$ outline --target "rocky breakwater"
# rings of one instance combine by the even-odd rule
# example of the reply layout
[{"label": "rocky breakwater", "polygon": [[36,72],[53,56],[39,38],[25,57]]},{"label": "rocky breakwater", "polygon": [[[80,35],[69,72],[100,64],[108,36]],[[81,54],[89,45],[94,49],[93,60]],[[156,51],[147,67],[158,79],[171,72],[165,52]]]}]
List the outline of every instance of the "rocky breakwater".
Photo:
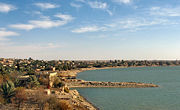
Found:
[{"label": "rocky breakwater", "polygon": [[71,88],[82,87],[108,87],[123,88],[140,88],[155,87],[160,87],[157,85],[148,83],[144,83],[130,82],[109,82],[93,81],[87,81],[75,79],[71,80],[67,80],[66,82],[67,86]]}]

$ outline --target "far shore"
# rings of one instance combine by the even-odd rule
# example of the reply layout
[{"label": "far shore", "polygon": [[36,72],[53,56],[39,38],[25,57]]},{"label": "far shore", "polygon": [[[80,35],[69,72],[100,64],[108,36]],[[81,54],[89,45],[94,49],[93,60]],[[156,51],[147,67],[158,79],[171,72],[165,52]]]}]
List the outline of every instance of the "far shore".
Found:
[{"label": "far shore", "polygon": [[85,68],[75,69],[71,70],[63,71],[60,72],[61,75],[70,76],[75,76],[76,77],[78,73],[86,71],[95,70],[109,69],[116,68],[129,68],[144,67],[170,67],[175,66],[177,65],[163,66],[159,66],[153,65],[155,66],[133,66],[127,67],[129,66],[123,66],[109,67],[102,67],[96,68],[98,67]]},{"label": "far shore", "polygon": [[[59,72],[62,74],[60,75],[68,75],[73,76],[77,76],[78,73],[86,71],[95,70],[109,69],[116,68],[129,68],[124,66],[125,67],[121,66],[118,66],[120,67],[104,67],[100,68],[102,67],[98,68],[94,67],[90,68],[84,68],[76,69],[64,71]],[[143,67],[142,65],[141,67]]]}]

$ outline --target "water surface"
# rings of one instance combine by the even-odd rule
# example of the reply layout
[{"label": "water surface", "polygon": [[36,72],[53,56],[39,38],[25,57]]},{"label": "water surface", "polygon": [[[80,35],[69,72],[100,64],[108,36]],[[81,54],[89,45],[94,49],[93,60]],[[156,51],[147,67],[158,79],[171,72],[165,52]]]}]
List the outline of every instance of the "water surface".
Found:
[{"label": "water surface", "polygon": [[77,88],[81,95],[82,95],[99,108],[103,110],[180,110],[180,67],[138,67],[136,68],[118,68],[99,70],[86,71],[78,74],[77,78],[92,81],[99,81],[128,82],[132,82],[130,81],[137,82],[151,83],[156,84],[161,86],[158,88]]}]

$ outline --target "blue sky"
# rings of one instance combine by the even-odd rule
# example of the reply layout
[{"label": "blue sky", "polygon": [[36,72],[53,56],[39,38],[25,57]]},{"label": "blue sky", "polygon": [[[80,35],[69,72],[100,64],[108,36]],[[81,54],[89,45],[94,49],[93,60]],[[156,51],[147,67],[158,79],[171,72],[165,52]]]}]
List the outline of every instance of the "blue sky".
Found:
[{"label": "blue sky", "polygon": [[41,59],[50,60],[54,59],[85,60],[93,60],[97,59],[99,60],[110,59],[145,60],[143,59],[152,60],[173,60],[180,59],[180,1],[178,0],[0,0],[0,57],[21,58],[26,58],[31,57],[35,59]]}]

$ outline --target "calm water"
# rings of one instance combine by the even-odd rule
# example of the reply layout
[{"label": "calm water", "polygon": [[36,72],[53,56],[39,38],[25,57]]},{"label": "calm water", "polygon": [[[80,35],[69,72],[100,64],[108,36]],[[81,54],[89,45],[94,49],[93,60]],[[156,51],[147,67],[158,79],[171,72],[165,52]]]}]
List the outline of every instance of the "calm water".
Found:
[{"label": "calm water", "polygon": [[180,67],[144,67],[142,68],[116,68],[112,69],[98,70],[86,71],[78,74],[78,78],[91,81],[117,81],[119,82],[126,81],[130,82],[131,81],[148,83],[152,83],[160,85],[160,87],[158,88],[78,88],[78,90],[81,94],[83,96],[86,98],[95,105],[102,110],[180,110]]}]

